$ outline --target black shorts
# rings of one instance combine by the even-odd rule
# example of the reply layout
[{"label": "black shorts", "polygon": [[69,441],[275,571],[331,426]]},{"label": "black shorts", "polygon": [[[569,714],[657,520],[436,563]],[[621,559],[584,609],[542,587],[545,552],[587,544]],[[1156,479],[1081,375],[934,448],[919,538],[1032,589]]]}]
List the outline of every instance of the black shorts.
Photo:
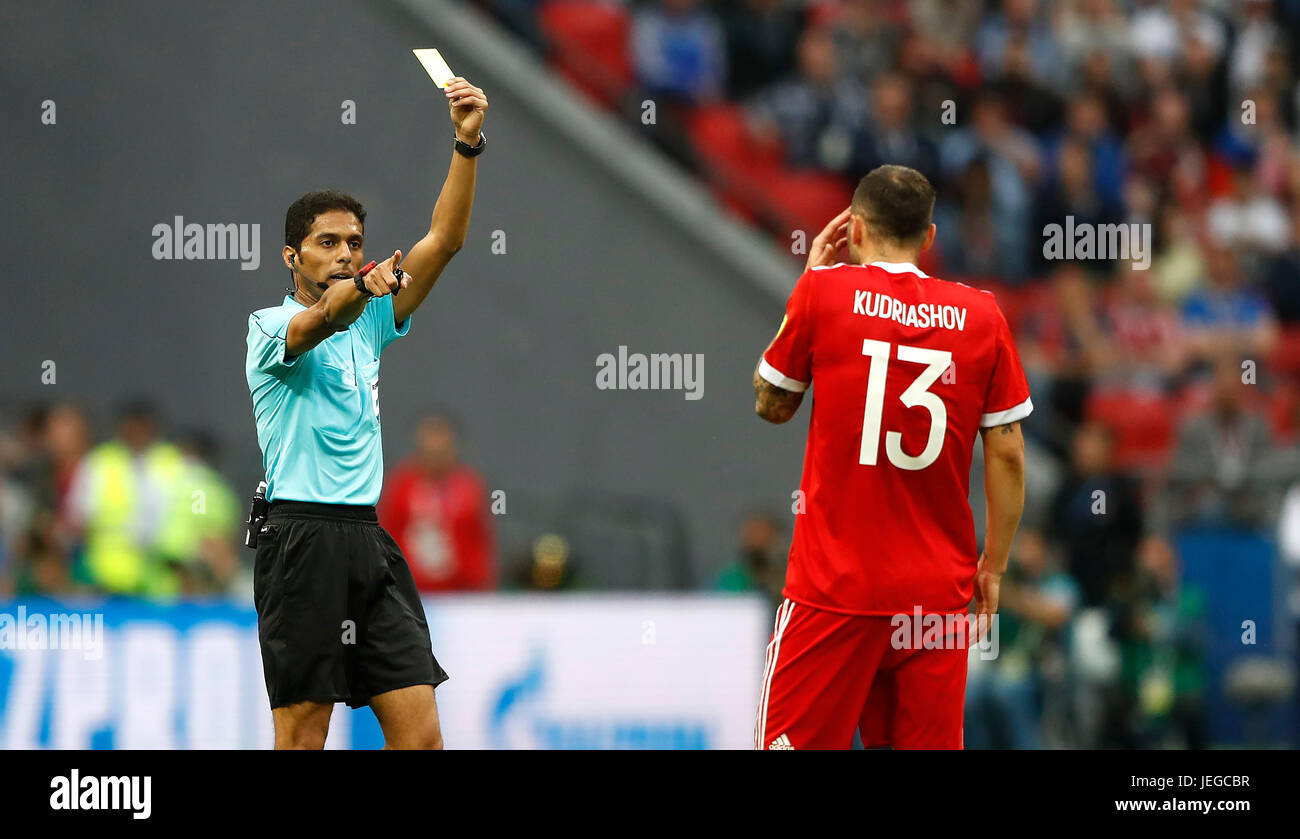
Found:
[{"label": "black shorts", "polygon": [[254,571],[254,597],[265,679],[272,709],[304,701],[345,702],[354,709],[367,705],[374,695],[418,684],[438,685],[449,678],[433,656],[426,618],[409,567],[396,542],[378,523],[374,507],[285,501],[272,503],[259,537]]}]

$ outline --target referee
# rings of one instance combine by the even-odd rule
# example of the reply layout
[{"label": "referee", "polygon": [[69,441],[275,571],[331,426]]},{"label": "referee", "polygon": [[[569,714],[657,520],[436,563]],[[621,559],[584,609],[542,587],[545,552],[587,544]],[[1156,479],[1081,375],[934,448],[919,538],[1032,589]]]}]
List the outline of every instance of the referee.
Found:
[{"label": "referee", "polygon": [[258,310],[249,317],[246,370],[266,477],[269,512],[257,535],[254,590],[265,679],[273,714],[276,748],[320,749],[325,743],[334,702],[371,706],[384,732],[386,748],[442,748],[434,688],[448,678],[433,656],[425,615],[407,564],[396,542],[378,524],[374,505],[380,496],[383,472],[378,383],[381,351],[409,330],[411,317],[465,239],[473,201],[477,157],[486,145],[480,130],[488,104],[483,91],[458,76],[445,89],[456,137],[451,163],[427,232],[403,260],[400,250],[363,276],[365,210],[354,198],[338,191],[309,192],[286,211],[284,259],[295,284],[280,306]]}]

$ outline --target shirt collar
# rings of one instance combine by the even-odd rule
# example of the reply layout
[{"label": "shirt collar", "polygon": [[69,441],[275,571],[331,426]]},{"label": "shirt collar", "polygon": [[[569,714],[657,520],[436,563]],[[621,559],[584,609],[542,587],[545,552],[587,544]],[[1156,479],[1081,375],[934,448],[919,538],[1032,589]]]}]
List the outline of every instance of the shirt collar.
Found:
[{"label": "shirt collar", "polygon": [[304,309],[308,307],[295,300],[294,296],[290,294],[286,294],[283,305],[293,305]]},{"label": "shirt collar", "polygon": [[871,263],[872,267],[879,267],[891,273],[899,273],[910,272],[918,275],[923,278],[928,278],[928,276],[913,264],[908,262],[899,263],[878,261]]}]

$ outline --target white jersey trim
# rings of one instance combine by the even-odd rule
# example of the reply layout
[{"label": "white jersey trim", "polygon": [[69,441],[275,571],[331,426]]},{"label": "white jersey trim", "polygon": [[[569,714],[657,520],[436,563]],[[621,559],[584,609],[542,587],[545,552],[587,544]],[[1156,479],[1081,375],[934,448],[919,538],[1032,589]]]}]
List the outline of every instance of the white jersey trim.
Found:
[{"label": "white jersey trim", "polygon": [[794,611],[795,603],[786,598],[777,611],[773,636],[767,647],[765,668],[762,683],[762,689],[755,724],[755,735],[754,746],[755,750],[764,750],[767,724],[768,705],[772,680],[777,668],[781,639]]},{"label": "white jersey trim", "polygon": [[[881,268],[892,273],[900,273],[909,272],[914,273],[923,278],[929,278],[929,276],[923,272],[912,263],[897,263],[881,261],[870,263],[871,267],[872,266]],[[839,262],[832,265],[827,265],[811,266],[813,271],[845,267],[848,263]]]},{"label": "white jersey trim", "polygon": [[897,263],[881,261],[870,263],[874,267],[879,267],[891,273],[901,273],[908,272],[916,274],[923,278],[930,278],[912,263]]},{"label": "white jersey trim", "polygon": [[810,384],[786,376],[767,362],[765,358],[761,358],[759,368],[759,376],[771,384],[781,389],[793,392],[805,392]]},{"label": "white jersey trim", "polygon": [[1032,400],[1027,398],[1023,403],[1002,411],[983,414],[980,423],[980,427],[990,427],[1020,420],[1030,415],[1033,409]]}]

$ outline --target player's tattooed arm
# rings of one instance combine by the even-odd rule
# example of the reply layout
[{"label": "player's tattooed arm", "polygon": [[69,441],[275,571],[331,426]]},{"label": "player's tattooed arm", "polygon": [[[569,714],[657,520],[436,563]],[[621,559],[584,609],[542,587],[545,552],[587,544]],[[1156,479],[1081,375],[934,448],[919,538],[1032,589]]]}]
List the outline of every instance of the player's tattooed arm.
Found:
[{"label": "player's tattooed arm", "polygon": [[[986,503],[986,530],[984,554],[980,562],[980,573],[999,575],[1005,572],[1011,544],[1022,514],[1025,498],[1025,453],[1020,421],[980,429],[984,454],[984,476]],[[994,591],[990,611],[996,612],[996,591]]]},{"label": "player's tattooed arm", "polygon": [[756,397],[755,408],[756,413],[765,420],[777,424],[785,423],[794,416],[804,396],[804,392],[793,392],[774,386],[760,376],[757,365],[753,375],[753,383]]}]

